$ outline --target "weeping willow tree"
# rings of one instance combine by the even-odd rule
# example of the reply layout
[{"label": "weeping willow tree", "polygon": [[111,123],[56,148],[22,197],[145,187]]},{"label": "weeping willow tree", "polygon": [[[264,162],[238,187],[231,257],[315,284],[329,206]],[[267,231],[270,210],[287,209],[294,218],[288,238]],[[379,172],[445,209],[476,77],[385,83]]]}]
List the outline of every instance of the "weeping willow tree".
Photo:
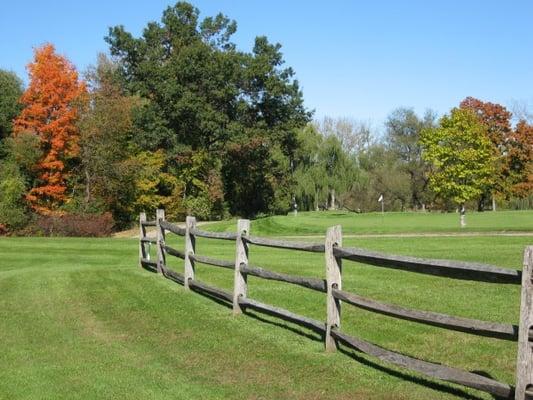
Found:
[{"label": "weeping willow tree", "polygon": [[299,150],[296,155],[296,167],[294,172],[295,188],[295,195],[303,210],[317,210],[321,208],[337,209],[339,196],[350,190],[357,180],[358,176],[356,164],[353,158],[344,150],[340,141],[337,137],[330,135],[325,137],[319,133],[313,125],[308,125],[298,133],[298,139],[300,143]]}]

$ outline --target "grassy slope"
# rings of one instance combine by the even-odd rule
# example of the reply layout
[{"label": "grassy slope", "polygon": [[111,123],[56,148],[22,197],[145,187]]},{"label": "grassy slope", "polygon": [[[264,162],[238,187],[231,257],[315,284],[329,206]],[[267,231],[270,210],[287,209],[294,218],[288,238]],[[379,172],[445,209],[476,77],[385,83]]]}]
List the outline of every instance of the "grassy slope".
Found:
[{"label": "grassy slope", "polygon": [[[352,353],[325,354],[319,338],[307,331],[264,316],[233,318],[229,309],[195,293],[188,293],[182,287],[136,267],[136,241],[123,239],[25,239],[0,239],[0,398],[21,399],[47,398],[62,399],[142,398],[269,399],[366,399],[491,398],[474,391],[463,391],[452,385],[441,385]],[[515,323],[518,315],[519,287],[451,280],[345,263],[343,282],[345,289],[388,302],[475,318]],[[475,337],[376,315],[344,306],[343,330],[412,356],[486,373],[512,384],[516,351],[513,343]],[[489,237],[460,238],[347,238],[344,244],[422,256],[481,261],[520,269],[522,248],[533,241],[530,237]],[[304,289],[250,277],[249,296],[319,319],[324,319],[324,296]],[[271,269],[310,276],[323,276],[323,258],[318,255],[252,247],[250,254],[251,262]],[[232,272],[207,266],[198,266],[198,278],[228,289],[232,286]],[[205,240],[198,240],[197,253],[232,259],[234,252],[233,243]],[[169,262],[179,272],[183,267],[178,259]],[[173,246],[182,246],[180,240],[168,237]],[[336,222],[323,220],[325,226]]]},{"label": "grassy slope", "polygon": [[[442,232],[479,232],[502,231],[533,231],[533,211],[513,211],[473,213],[467,213],[467,228],[463,229],[459,228],[459,216],[455,213],[387,213],[383,216],[379,213],[369,213],[361,214],[330,211],[326,212],[300,212],[297,217],[289,216],[277,216],[264,218],[253,221],[251,228],[255,234],[274,235],[323,235],[328,227],[338,224],[342,225],[344,234],[364,234]],[[223,221],[207,225],[208,229],[216,231],[236,231],[236,221]]]}]

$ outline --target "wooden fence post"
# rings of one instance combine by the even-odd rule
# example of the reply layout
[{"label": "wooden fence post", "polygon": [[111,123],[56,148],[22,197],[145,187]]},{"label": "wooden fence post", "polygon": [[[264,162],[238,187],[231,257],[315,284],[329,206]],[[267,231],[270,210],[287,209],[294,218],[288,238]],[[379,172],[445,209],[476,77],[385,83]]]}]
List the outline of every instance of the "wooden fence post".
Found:
[{"label": "wooden fence post", "polygon": [[144,259],[149,259],[149,252],[147,253],[145,249],[143,240],[146,235],[146,229],[143,223],[147,221],[146,213],[145,212],[141,212],[139,218],[139,230],[140,228],[139,236],[140,234],[139,243],[139,266],[142,267],[142,263],[141,260]]},{"label": "wooden fence post", "polygon": [[239,218],[237,226],[236,251],[235,261],[234,280],[233,305],[233,314],[236,315],[243,313],[239,303],[239,298],[245,298],[247,294],[247,275],[241,272],[241,265],[248,265],[248,244],[242,240],[242,236],[246,235],[250,233],[250,220],[240,219]]},{"label": "wooden fence post", "polygon": [[515,399],[518,400],[533,399],[533,281],[533,246],[529,246],[525,249],[522,276],[521,300],[519,329],[518,350],[516,374],[517,376],[516,380]]},{"label": "wooden fence post", "polygon": [[327,316],[325,340],[325,347],[327,352],[335,352],[337,348],[336,340],[331,335],[331,330],[340,328],[340,317],[341,309],[340,300],[333,298],[332,289],[342,290],[342,281],[341,277],[342,271],[342,263],[341,258],[335,258],[333,251],[334,247],[342,246],[342,233],[341,226],[337,225],[328,229],[326,234],[325,245],[326,276],[327,286]]},{"label": "wooden fence post", "polygon": [[186,219],[185,247],[184,270],[184,284],[185,288],[189,289],[189,280],[194,280],[195,276],[195,272],[194,261],[189,256],[195,254],[195,237],[191,232],[196,226],[196,221],[195,217],[191,216],[187,216]]},{"label": "wooden fence post", "polygon": [[162,273],[165,266],[165,255],[164,251],[165,239],[165,233],[164,229],[160,225],[160,221],[165,221],[165,211],[162,209],[156,209],[156,224],[157,246],[157,258],[158,256],[157,265],[157,272]]}]

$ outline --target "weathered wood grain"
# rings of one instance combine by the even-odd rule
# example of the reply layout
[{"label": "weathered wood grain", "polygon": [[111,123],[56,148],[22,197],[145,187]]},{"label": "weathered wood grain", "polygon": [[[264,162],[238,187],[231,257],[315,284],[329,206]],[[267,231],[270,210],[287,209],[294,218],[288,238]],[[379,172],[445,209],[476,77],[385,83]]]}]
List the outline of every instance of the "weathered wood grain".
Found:
[{"label": "weathered wood grain", "polygon": [[165,211],[162,209],[156,209],[156,238],[157,246],[156,244],[157,252],[157,267],[158,273],[162,273],[166,261],[165,256],[165,252],[164,248],[165,242],[165,230],[160,225],[161,222],[165,221]]},{"label": "weathered wood grain", "polygon": [[370,251],[358,248],[339,248],[334,249],[335,256],[345,259],[371,265],[414,272],[441,276],[459,279],[490,282],[520,284],[521,280],[521,271],[497,267],[490,265],[449,260],[427,259],[405,256],[393,255]]},{"label": "weathered wood grain", "polygon": [[190,256],[195,254],[195,238],[191,231],[195,229],[196,223],[195,217],[187,216],[186,219],[185,247],[184,270],[185,288],[189,289],[189,281],[195,279],[195,267],[194,260]]},{"label": "weathered wood grain", "polygon": [[327,314],[326,323],[325,346],[327,352],[334,352],[337,348],[336,340],[331,334],[332,330],[340,329],[341,305],[340,301],[333,296],[333,289],[342,289],[342,259],[335,256],[334,249],[342,245],[342,233],[341,226],[335,226],[328,229],[326,234],[325,245],[326,283],[327,281]]},{"label": "weathered wood grain", "polygon": [[417,372],[427,376],[473,388],[490,393],[497,396],[508,398],[512,395],[513,391],[512,387],[507,384],[476,374],[466,371],[421,360],[397,353],[386,349],[366,341],[348,335],[335,330],[330,333],[340,342],[356,350],[397,366]]},{"label": "weathered wood grain", "polygon": [[201,230],[195,228],[190,232],[193,234],[197,237],[209,238],[213,239],[232,240],[236,240],[237,236],[237,234],[232,232],[212,232]]},{"label": "weathered wood grain", "polygon": [[261,246],[277,248],[283,249],[287,249],[303,251],[310,252],[315,252],[324,253],[324,245],[322,244],[301,242],[273,239],[269,238],[247,235],[243,237],[243,240],[250,244]]},{"label": "weathered wood grain", "polygon": [[139,233],[140,237],[139,246],[139,266],[141,267],[143,266],[141,261],[144,259],[148,259],[149,258],[149,254],[146,250],[144,245],[145,243],[142,239],[146,237],[146,230],[143,224],[146,220],[146,214],[145,212],[141,212],[139,216]]},{"label": "weathered wood grain", "polygon": [[156,222],[155,220],[153,221],[143,221],[142,224],[144,226],[154,227],[156,226]]},{"label": "weathered wood grain", "polygon": [[533,343],[530,338],[533,326],[533,246],[528,246],[525,250],[524,254],[520,312],[519,331],[518,348],[516,374],[516,383],[515,400],[521,400],[532,398],[527,393],[528,391],[533,392]]},{"label": "weathered wood grain", "polygon": [[183,275],[172,270],[166,267],[164,267],[163,271],[163,275],[167,278],[173,281],[183,285],[184,283],[184,277]]},{"label": "weathered wood grain", "polygon": [[267,270],[259,267],[246,265],[241,265],[241,272],[250,275],[270,280],[273,280],[285,282],[297,285],[322,292],[326,292],[326,284],[325,280],[313,278],[298,276],[281,273]]},{"label": "weathered wood grain", "polygon": [[243,240],[243,236],[248,235],[250,231],[250,221],[245,219],[239,219],[237,225],[236,252],[235,258],[234,273],[233,307],[233,314],[236,315],[243,313],[239,301],[242,298],[246,298],[247,294],[247,276],[241,272],[241,266],[248,264],[248,244]]},{"label": "weathered wood grain", "polygon": [[167,245],[164,245],[164,248],[167,254],[168,254],[181,259],[185,259],[185,254],[182,252],[178,250]]},{"label": "weathered wood grain", "polygon": [[206,256],[199,255],[197,254],[193,254],[195,255],[190,255],[190,258],[197,262],[204,264],[230,269],[234,269],[235,265],[234,261],[218,259]]},{"label": "weathered wood grain", "polygon": [[247,298],[240,298],[239,302],[242,308],[250,308],[264,313],[270,315],[281,318],[281,319],[299,324],[310,328],[321,333],[325,332],[325,324],[319,321],[293,313],[284,309],[266,304]]},{"label": "weathered wood grain", "polygon": [[160,226],[164,229],[169,231],[180,236],[185,236],[186,234],[186,229],[184,228],[179,227],[166,221],[161,221]]},{"label": "weathered wood grain", "polygon": [[339,290],[333,289],[333,296],[338,299],[363,309],[394,317],[449,329],[487,337],[516,341],[518,337],[518,326],[514,325],[497,323],[458,317],[427,311],[414,310],[395,305],[388,304],[376,301],[354,294]]}]

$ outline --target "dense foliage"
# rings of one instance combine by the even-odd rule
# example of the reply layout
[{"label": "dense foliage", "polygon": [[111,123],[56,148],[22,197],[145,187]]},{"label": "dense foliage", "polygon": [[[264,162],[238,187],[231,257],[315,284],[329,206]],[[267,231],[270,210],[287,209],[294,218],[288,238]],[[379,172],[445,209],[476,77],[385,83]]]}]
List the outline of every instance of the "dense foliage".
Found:
[{"label": "dense foliage", "polygon": [[23,92],[23,88],[22,81],[17,77],[15,73],[0,69],[0,140],[9,136],[12,131],[12,121],[17,116],[21,109],[21,105],[18,101]]},{"label": "dense foliage", "polygon": [[490,137],[487,133],[487,128],[470,109],[452,109],[451,114],[442,117],[439,128],[427,129],[422,131],[421,143],[424,147],[424,158],[435,167],[430,176],[430,185],[434,192],[446,200],[451,200],[456,204],[464,205],[467,201],[477,198],[482,195],[484,190],[493,184],[495,171]]},{"label": "dense foliage", "polygon": [[482,211],[495,203],[516,208],[533,206],[533,128],[526,109],[514,116],[503,106],[469,97],[439,120],[431,110],[419,117],[411,108],[397,108],[386,119],[382,136],[370,124],[347,118],[330,118],[311,121],[312,113],[304,107],[303,96],[293,70],[284,65],[280,44],[271,44],[265,36],[257,37],[250,52],[240,51],[232,41],[238,25],[223,14],[200,19],[200,11],[188,3],[180,2],[164,11],[160,22],[149,22],[138,38],[121,26],[111,27],[106,38],[112,56],[99,55],[97,63],[79,77],[75,67],[49,43],[35,50],[35,59],[28,65],[29,85],[24,91],[22,81],[13,73],[0,70],[0,231],[53,232],[62,221],[100,220],[106,231],[128,227],[140,212],[162,207],[171,219],[182,219],[188,213],[203,219],[219,219],[231,215],[254,216],[300,210],[346,209],[351,211],[398,210],[453,209],[466,202]]},{"label": "dense foliage", "polygon": [[251,54],[238,51],[230,38],[236,30],[236,23],[221,14],[199,21],[199,10],[186,3],[179,3],[164,10],[161,23],[149,23],[140,38],[135,38],[121,26],[111,28],[106,40],[110,43],[111,54],[118,58],[120,71],[127,94],[140,96],[144,100],[135,113],[134,143],[145,151],[163,151],[164,157],[163,170],[178,177],[185,208],[196,213],[201,210],[205,217],[220,215],[222,201],[230,212],[250,216],[263,212],[282,211],[286,204],[280,208],[275,200],[288,193],[289,162],[296,149],[296,131],[308,122],[310,115],[303,106],[303,99],[292,69],[284,67],[279,44],[270,44],[265,37],[257,37]]}]

